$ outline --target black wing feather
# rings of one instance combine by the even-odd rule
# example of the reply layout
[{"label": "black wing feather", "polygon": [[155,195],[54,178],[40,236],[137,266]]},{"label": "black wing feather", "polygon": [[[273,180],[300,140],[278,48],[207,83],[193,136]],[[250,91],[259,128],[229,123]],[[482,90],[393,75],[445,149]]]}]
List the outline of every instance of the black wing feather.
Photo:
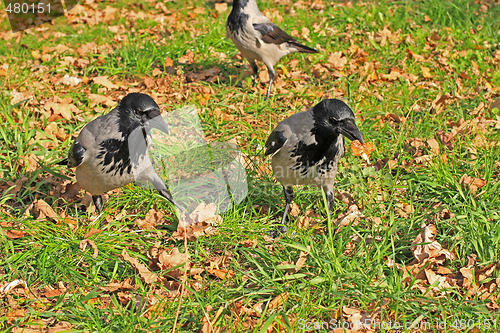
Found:
[{"label": "black wing feather", "polygon": [[272,22],[267,23],[253,24],[254,29],[260,32],[262,36],[262,40],[266,43],[271,44],[279,44],[288,43],[292,45],[297,48],[300,52],[309,53],[317,53],[318,51],[314,49],[307,46],[303,45],[298,42],[293,38]]},{"label": "black wing feather", "polygon": [[262,39],[265,43],[276,44],[283,44],[281,43],[296,41],[292,37],[285,32],[276,25],[272,23],[262,23],[258,24],[253,24],[253,27],[262,34]]}]

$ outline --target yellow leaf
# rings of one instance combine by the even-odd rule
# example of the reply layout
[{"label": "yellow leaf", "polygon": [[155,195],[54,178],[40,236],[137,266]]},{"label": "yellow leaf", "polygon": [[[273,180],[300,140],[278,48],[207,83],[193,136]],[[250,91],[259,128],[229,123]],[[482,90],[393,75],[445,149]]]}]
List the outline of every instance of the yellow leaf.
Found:
[{"label": "yellow leaf", "polygon": [[131,257],[125,249],[123,249],[122,254],[123,259],[130,263],[137,270],[139,274],[146,284],[151,284],[155,282],[159,279],[158,275],[150,271],[147,266],[139,262],[137,258],[135,258]]},{"label": "yellow leaf", "polygon": [[31,53],[35,60],[39,60],[41,57],[41,55],[39,51],[37,50],[32,50]]},{"label": "yellow leaf", "polygon": [[272,309],[277,308],[284,304],[288,298],[289,297],[289,293],[288,292],[284,292],[274,298],[269,304],[269,309]]},{"label": "yellow leaf", "polygon": [[225,12],[226,12],[228,8],[227,3],[223,2],[224,3],[215,3],[215,10],[220,13]]},{"label": "yellow leaf", "polygon": [[106,76],[99,76],[101,77],[97,77],[93,78],[94,83],[101,85],[111,90],[119,88],[119,86],[110,81],[108,77]]},{"label": "yellow leaf", "polygon": [[432,78],[432,75],[429,68],[424,66],[421,66],[422,73],[425,79],[426,78]]}]

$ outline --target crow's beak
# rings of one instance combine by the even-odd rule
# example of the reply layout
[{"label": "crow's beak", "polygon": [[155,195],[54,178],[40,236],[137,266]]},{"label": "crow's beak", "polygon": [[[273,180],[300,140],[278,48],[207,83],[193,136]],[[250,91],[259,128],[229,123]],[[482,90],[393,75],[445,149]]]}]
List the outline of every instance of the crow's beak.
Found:
[{"label": "crow's beak", "polygon": [[155,128],[167,134],[170,134],[170,130],[169,130],[168,126],[162,117],[160,115],[148,120],[147,125],[150,128]]},{"label": "crow's beak", "polygon": [[342,134],[352,141],[358,140],[363,144],[364,144],[364,140],[362,135],[361,133],[355,124],[354,120],[349,119],[343,123],[339,129]]}]

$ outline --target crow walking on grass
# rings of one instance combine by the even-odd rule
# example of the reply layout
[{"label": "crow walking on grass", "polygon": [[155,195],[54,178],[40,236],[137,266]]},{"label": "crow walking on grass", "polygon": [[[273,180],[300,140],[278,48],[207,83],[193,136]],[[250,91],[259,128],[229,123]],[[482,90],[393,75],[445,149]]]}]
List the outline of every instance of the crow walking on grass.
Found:
[{"label": "crow walking on grass", "polygon": [[68,158],[59,163],[76,168],[75,172],[76,178],[81,187],[90,193],[97,211],[101,214],[102,208],[102,194],[135,181],[149,183],[164,197],[175,205],[172,196],[153,168],[147,153],[151,140],[150,129],[155,128],[169,135],[169,130],[161,115],[160,109],[156,102],[148,95],[140,93],[130,93],[122,99],[118,106],[108,113],[91,121],[83,128],[70,149]]},{"label": "crow walking on grass", "polygon": [[242,54],[249,62],[252,68],[253,74],[253,85],[255,86],[258,73],[258,67],[255,60],[263,62],[267,67],[270,80],[266,96],[268,100],[275,75],[274,67],[283,56],[296,52],[311,53],[316,53],[317,50],[301,44],[294,39],[270,21],[267,17],[262,14],[257,5],[256,0],[234,0],[232,10],[227,20],[226,27],[227,37],[231,39]]},{"label": "crow walking on grass", "polygon": [[283,187],[286,203],[280,229],[282,233],[286,230],[285,223],[288,210],[294,196],[293,191],[293,185],[313,185],[319,187],[325,192],[330,212],[332,211],[334,203],[334,182],[337,172],[337,165],[340,159],[344,154],[344,137],[364,143],[363,137],[355,123],[355,117],[351,109],[343,101],[336,99],[326,99],[307,111],[297,113],[281,121],[272,132],[265,144],[265,155],[272,155],[271,163],[274,174]]}]

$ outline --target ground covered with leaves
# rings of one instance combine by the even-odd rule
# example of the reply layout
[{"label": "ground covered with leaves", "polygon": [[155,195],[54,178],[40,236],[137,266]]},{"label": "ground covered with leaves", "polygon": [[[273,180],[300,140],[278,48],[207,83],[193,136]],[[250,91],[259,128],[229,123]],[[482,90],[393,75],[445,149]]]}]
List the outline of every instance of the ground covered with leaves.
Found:
[{"label": "ground covered with leaves", "polygon": [[[5,14],[0,24],[0,329],[15,332],[99,331],[258,332],[309,331],[481,332],[499,330],[500,152],[500,3],[496,1],[394,1],[333,3],[321,0],[260,0],[260,9],[277,24],[304,43],[319,50],[319,54],[286,56],[276,67],[278,75],[270,101],[264,101],[268,77],[262,65],[258,85],[252,89],[249,66],[224,35],[231,3],[194,0],[173,2],[83,1],[64,17],[25,32],[11,33]],[[165,112],[194,103],[197,109],[208,141],[236,142],[244,152],[250,192],[242,203],[218,217],[212,207],[201,207],[192,218],[199,222],[189,229],[177,230],[177,220],[169,203],[151,191],[131,185],[108,194],[103,215],[97,219],[89,198],[75,183],[72,172],[56,164],[66,155],[73,138],[87,121],[111,109],[128,92],[150,93]],[[336,212],[329,218],[321,192],[308,187],[298,189],[287,235],[277,239],[270,238],[284,206],[284,197],[261,150],[268,134],[281,119],[310,107],[324,98],[341,98],[354,109],[362,134],[376,146],[369,165],[348,150],[338,169]]]}]

